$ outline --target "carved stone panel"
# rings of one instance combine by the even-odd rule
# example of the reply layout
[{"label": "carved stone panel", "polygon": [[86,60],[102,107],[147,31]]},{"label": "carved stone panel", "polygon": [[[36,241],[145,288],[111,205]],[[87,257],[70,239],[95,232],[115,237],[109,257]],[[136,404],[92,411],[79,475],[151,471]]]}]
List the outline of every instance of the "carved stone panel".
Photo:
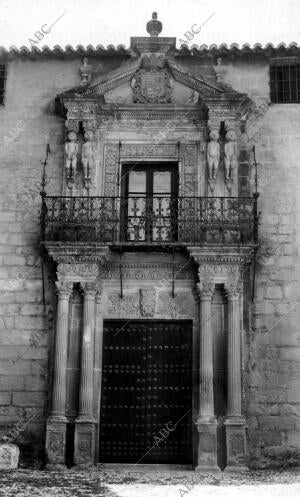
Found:
[{"label": "carved stone panel", "polygon": [[118,293],[115,293],[106,295],[106,306],[105,313],[107,316],[120,317],[139,317],[140,314],[139,309],[139,297],[138,293],[129,293],[124,295],[122,299]]},{"label": "carved stone panel", "polygon": [[116,191],[117,169],[117,165],[118,151],[117,144],[106,144],[105,149],[105,177],[104,192],[104,196],[114,196],[118,193]]},{"label": "carved stone panel", "polygon": [[137,318],[141,319],[146,318],[184,319],[185,318],[193,319],[195,315],[195,298],[190,290],[176,292],[173,299],[170,291],[162,291],[157,287],[144,287],[135,292],[127,293],[121,298],[119,293],[112,293],[104,294],[103,303],[103,315],[107,318],[111,317],[116,318],[126,318],[130,319]]}]

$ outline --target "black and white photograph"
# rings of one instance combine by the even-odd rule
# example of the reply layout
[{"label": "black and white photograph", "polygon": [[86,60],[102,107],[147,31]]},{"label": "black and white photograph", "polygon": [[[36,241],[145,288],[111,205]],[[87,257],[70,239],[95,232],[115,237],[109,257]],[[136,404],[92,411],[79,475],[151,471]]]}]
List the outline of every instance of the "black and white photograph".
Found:
[{"label": "black and white photograph", "polygon": [[300,0],[152,0],[0,0],[0,497],[295,497],[300,495]]}]

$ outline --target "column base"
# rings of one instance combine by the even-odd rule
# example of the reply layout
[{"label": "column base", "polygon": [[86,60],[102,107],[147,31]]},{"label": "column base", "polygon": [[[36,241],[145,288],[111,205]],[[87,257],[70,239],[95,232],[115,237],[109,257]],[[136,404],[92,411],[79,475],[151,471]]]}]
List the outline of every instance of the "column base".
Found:
[{"label": "column base", "polygon": [[85,469],[89,468],[95,464],[95,421],[86,421],[83,417],[76,419],[75,426],[74,453],[74,462],[75,466],[79,469]]},{"label": "column base", "polygon": [[55,417],[53,416],[48,418],[46,428],[46,448],[46,469],[55,470],[53,469],[60,470],[66,469],[66,440],[67,422],[66,418],[62,417]]},{"label": "column base", "polygon": [[229,416],[224,423],[226,432],[226,440],[227,460],[226,471],[234,471],[241,472],[248,471],[246,464],[246,457],[247,453],[246,442],[246,423],[245,419],[241,416]]},{"label": "column base", "polygon": [[198,432],[198,457],[197,466],[195,467],[195,471],[221,471],[217,463],[217,421],[213,419],[209,420],[200,418],[195,422]]}]

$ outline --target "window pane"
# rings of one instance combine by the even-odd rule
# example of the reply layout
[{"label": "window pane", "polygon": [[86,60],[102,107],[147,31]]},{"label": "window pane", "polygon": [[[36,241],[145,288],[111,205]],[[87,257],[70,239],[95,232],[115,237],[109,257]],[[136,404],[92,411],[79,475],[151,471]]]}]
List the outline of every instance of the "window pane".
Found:
[{"label": "window pane", "polygon": [[134,193],[136,192],[141,193],[145,193],[146,191],[146,172],[144,171],[130,171],[129,174],[129,193]]},{"label": "window pane", "polygon": [[153,175],[153,191],[154,195],[156,194],[171,193],[171,172],[169,171],[163,171],[159,172],[155,171]]}]

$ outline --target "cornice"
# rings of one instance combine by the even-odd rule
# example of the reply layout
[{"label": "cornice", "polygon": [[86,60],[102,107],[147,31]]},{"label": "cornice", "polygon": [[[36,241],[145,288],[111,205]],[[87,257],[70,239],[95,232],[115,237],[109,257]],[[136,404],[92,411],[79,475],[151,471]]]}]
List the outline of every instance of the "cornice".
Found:
[{"label": "cornice", "polygon": [[80,242],[74,244],[59,242],[43,242],[42,244],[45,248],[50,256],[55,262],[60,263],[77,263],[84,262],[86,263],[97,262],[101,264],[105,263],[109,257],[109,250],[108,246],[95,243],[96,244],[91,244]]},{"label": "cornice", "polygon": [[[106,48],[102,45],[95,46],[91,45],[86,46],[78,45],[75,47],[68,45],[64,47],[56,45],[52,48],[46,45],[41,47],[35,47],[29,48],[25,46],[18,47],[12,46],[8,48],[0,46],[0,57],[3,59],[11,60],[21,56],[30,59],[44,58],[71,59],[86,57],[127,57],[132,57],[133,53],[131,48],[126,48],[123,44],[115,46],[110,44]],[[292,42],[287,45],[283,42],[275,46],[271,43],[264,45],[257,43],[252,46],[246,43],[242,45],[235,43],[230,44],[229,46],[225,43],[219,45],[213,44],[209,46],[205,44],[199,45],[193,44],[190,48],[186,45],[183,45],[179,48],[173,50],[173,54],[176,58],[189,56],[192,57],[224,57],[228,56],[233,57],[251,56],[255,55],[266,58],[278,56],[284,57],[289,56],[295,56],[300,57],[300,47],[296,42]],[[158,45],[162,37],[157,37]]]},{"label": "cornice", "polygon": [[187,249],[191,257],[199,264],[207,264],[215,266],[228,265],[243,265],[252,263],[256,245],[241,246],[231,246],[219,245],[217,248],[215,245],[195,246],[189,246]]}]

